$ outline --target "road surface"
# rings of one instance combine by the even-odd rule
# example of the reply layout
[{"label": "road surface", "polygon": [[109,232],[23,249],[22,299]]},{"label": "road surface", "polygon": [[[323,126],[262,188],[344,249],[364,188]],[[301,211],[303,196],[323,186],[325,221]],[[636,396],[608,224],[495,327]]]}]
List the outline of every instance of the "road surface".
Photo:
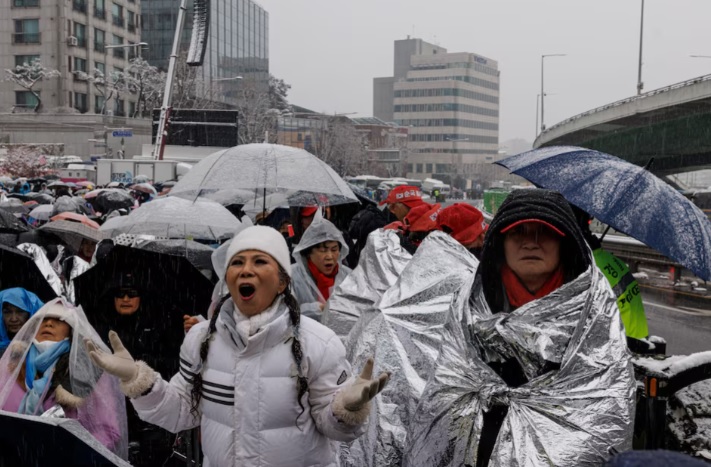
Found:
[{"label": "road surface", "polygon": [[672,306],[660,304],[658,299],[645,299],[645,308],[650,334],[664,337],[667,342],[667,355],[687,355],[692,353],[711,350],[711,310],[704,310],[697,308]]}]

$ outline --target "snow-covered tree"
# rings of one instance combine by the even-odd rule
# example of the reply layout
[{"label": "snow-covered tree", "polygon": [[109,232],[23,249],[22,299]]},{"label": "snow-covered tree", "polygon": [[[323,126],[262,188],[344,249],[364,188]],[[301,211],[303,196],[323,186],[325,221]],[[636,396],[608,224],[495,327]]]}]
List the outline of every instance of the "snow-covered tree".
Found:
[{"label": "snow-covered tree", "polygon": [[165,88],[166,74],[140,57],[130,59],[126,74],[127,86],[130,92],[137,96],[137,102],[135,114],[129,117],[149,116],[153,108],[160,107]]},{"label": "snow-covered tree", "polygon": [[40,81],[51,79],[60,76],[60,72],[55,69],[50,69],[42,65],[40,59],[36,58],[30,63],[24,63],[15,67],[14,69],[6,69],[6,80],[15,83],[29,92],[35,97],[37,103],[34,108],[34,112],[39,112],[42,104],[39,92],[34,88]]},{"label": "snow-covered tree", "polygon": [[46,148],[41,145],[10,145],[7,149],[7,153],[3,161],[0,165],[0,172],[6,173],[14,177],[26,177],[30,178],[42,176],[52,172],[52,168],[47,161],[47,155],[52,153],[52,148]]}]

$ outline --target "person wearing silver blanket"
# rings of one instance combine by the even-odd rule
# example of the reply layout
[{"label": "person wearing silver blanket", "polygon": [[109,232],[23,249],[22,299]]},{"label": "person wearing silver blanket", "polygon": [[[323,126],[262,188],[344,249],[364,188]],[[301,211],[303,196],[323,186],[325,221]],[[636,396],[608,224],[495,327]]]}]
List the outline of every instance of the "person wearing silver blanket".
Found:
[{"label": "person wearing silver blanket", "polygon": [[441,339],[442,344],[435,370],[425,388],[408,434],[410,446],[405,466],[543,466],[600,465],[614,453],[631,449],[634,402],[634,377],[615,298],[604,276],[595,266],[569,205],[558,192],[533,189],[514,191],[501,206],[487,233],[468,303],[454,307]]}]

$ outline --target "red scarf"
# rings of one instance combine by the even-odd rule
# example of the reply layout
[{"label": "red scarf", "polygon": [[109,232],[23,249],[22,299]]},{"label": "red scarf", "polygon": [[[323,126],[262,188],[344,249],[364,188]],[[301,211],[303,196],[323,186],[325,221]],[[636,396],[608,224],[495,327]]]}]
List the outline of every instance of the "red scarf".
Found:
[{"label": "red scarf", "polygon": [[339,269],[337,263],[331,275],[322,274],[309,258],[308,263],[308,267],[310,271],[312,276],[315,280],[319,291],[326,301],[328,300],[330,295],[330,289],[335,283],[336,276]]},{"label": "red scarf", "polygon": [[517,308],[537,299],[542,298],[563,285],[564,279],[562,267],[560,267],[552,274],[539,290],[534,293],[530,292],[512,270],[505,263],[501,269],[501,276],[507,295],[510,304],[513,308]]}]

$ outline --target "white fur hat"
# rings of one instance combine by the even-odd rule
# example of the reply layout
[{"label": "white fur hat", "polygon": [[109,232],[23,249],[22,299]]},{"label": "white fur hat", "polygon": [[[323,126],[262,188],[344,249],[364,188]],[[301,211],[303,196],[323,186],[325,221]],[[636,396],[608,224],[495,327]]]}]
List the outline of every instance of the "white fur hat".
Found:
[{"label": "white fur hat", "polygon": [[289,250],[285,240],[281,233],[271,227],[261,226],[252,226],[243,230],[235,237],[231,241],[228,247],[224,269],[225,274],[229,266],[231,259],[238,253],[248,250],[257,250],[268,254],[273,257],[291,278],[291,266]]}]

